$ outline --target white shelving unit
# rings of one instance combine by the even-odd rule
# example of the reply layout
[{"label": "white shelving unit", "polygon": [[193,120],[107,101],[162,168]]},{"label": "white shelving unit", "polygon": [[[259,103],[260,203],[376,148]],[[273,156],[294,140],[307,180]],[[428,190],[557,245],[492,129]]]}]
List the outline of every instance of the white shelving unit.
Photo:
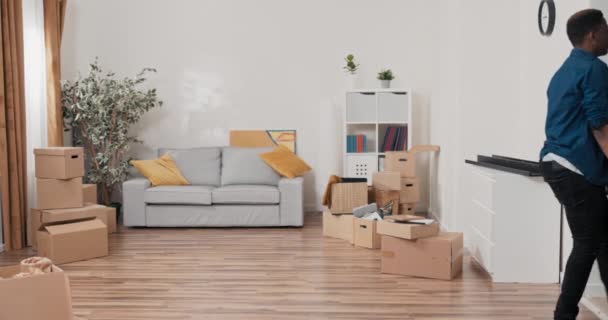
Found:
[{"label": "white shelving unit", "polygon": [[[343,176],[348,177],[364,177],[368,179],[368,184],[371,184],[372,173],[379,171],[381,162],[384,155],[381,149],[387,127],[393,126],[406,127],[407,133],[406,149],[411,148],[412,134],[412,92],[407,89],[394,89],[359,89],[346,92],[346,105],[344,117],[345,121],[343,133]],[[366,136],[368,149],[359,153],[347,152],[347,136],[361,134]]]}]

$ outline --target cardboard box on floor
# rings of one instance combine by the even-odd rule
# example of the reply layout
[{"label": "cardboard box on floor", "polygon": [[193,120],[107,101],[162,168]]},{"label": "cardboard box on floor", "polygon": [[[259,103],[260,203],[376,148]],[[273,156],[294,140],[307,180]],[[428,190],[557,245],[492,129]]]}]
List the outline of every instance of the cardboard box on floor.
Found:
[{"label": "cardboard box on floor", "polygon": [[78,147],[53,147],[49,148],[44,148],[34,149],[35,159],[35,176],[38,178],[53,179],[69,179],[84,176],[84,153],[82,148]]},{"label": "cardboard box on floor", "polygon": [[353,183],[349,182],[350,183],[336,183],[331,186],[331,192],[330,209],[332,213],[339,214],[352,214],[353,208],[354,208],[368,204],[368,186],[366,182],[357,182]]},{"label": "cardboard box on floor", "polygon": [[354,218],[352,214],[333,215],[330,211],[326,210],[323,213],[323,235],[327,237],[336,238],[340,239],[345,240],[352,244],[354,243],[354,237],[353,233],[354,221],[353,223]]},{"label": "cardboard box on floor", "polygon": [[32,246],[37,249],[37,232],[41,226],[49,224],[56,224],[60,222],[67,222],[78,221],[97,218],[105,224],[108,229],[108,233],[116,232],[116,213],[114,208],[90,203],[81,208],[59,209],[47,210],[31,209]]},{"label": "cardboard box on floor", "polygon": [[27,277],[17,278],[11,278],[21,272],[21,265],[0,268],[0,303],[0,319],[15,320],[43,319],[56,320],[69,320],[73,319],[70,286],[67,275],[60,268],[53,266],[51,272]]},{"label": "cardboard box on floor", "polygon": [[[416,224],[397,223],[388,221],[386,220],[394,217],[385,217],[385,221],[378,221],[377,226],[377,232],[382,235],[386,235],[404,239],[412,240],[422,238],[434,236],[439,233],[439,224],[435,222],[428,225]],[[422,219],[422,217],[400,215],[396,218],[415,219]]]},{"label": "cardboard box on floor", "polygon": [[83,203],[91,203],[96,204],[98,203],[97,194],[97,185],[95,184],[84,184],[82,185],[83,195]]},{"label": "cardboard box on floor", "polygon": [[377,221],[357,218],[354,218],[354,245],[357,246],[372,249],[379,249],[381,246],[381,235],[377,233]]},{"label": "cardboard box on floor", "polygon": [[84,203],[83,200],[82,177],[65,180],[51,179],[36,179],[37,192],[36,197],[36,209],[57,209],[82,207]]},{"label": "cardboard box on floor", "polygon": [[91,259],[108,255],[108,233],[106,225],[99,219],[88,220],[61,224],[62,223],[42,226],[37,233],[38,249],[38,255],[49,258],[58,265],[66,263]]},{"label": "cardboard box on floor", "polygon": [[437,236],[415,240],[416,241],[401,239],[389,236],[382,236],[381,269],[381,273],[411,276],[447,280],[451,280],[462,272],[463,258],[463,233],[442,233]]}]

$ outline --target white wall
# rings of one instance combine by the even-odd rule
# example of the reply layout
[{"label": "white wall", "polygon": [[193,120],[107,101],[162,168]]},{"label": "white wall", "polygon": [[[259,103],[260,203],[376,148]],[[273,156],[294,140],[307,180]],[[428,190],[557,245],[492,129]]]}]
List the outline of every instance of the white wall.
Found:
[{"label": "white wall", "polygon": [[314,168],[314,172],[306,177],[305,200],[308,209],[319,208],[319,198],[329,174],[340,173],[340,109],[344,105],[345,76],[342,70],[344,55],[353,52],[362,65],[358,85],[366,87],[376,86],[375,74],[380,68],[391,67],[397,76],[393,86],[411,88],[414,92],[415,111],[414,143],[427,143],[429,138],[428,112],[435,83],[438,23],[435,17],[439,2],[424,0],[384,0],[380,1],[350,0],[329,1],[239,0],[91,0],[69,2],[62,48],[62,77],[71,80],[80,72],[85,72],[88,64],[97,55],[104,66],[123,75],[135,74],[141,67],[156,67],[158,72],[151,82],[158,90],[165,103],[163,108],[146,116],[137,131],[146,144],[136,152],[139,157],[150,156],[157,146],[187,146],[227,145],[229,129],[258,128],[293,128],[298,130],[298,153]]}]

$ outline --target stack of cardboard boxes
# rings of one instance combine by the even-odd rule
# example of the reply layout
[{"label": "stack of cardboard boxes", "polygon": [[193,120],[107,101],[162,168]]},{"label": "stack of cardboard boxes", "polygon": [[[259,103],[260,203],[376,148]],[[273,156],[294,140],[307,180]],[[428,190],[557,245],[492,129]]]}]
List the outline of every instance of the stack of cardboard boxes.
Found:
[{"label": "stack of cardboard boxes", "polygon": [[81,183],[84,172],[83,148],[65,147],[35,149],[35,166],[37,195],[36,208],[31,210],[31,226],[32,244],[38,251],[38,255],[50,258],[56,264],[61,264],[106,256],[108,252],[108,233],[116,232],[116,209],[97,204],[96,186]]},{"label": "stack of cardboard boxes", "polygon": [[[438,146],[417,146],[406,152],[387,152],[385,164],[386,171],[374,173],[372,181],[372,190],[368,193],[367,182],[339,183],[332,185],[331,199],[329,209],[323,212],[323,232],[324,236],[342,239],[360,247],[382,250],[381,261],[381,272],[385,273],[450,280],[462,272],[462,259],[463,237],[462,233],[442,233],[437,222],[413,215],[416,203],[420,201],[420,188],[418,179],[415,175],[416,153],[440,150]],[[353,216],[353,209],[368,204],[373,196],[378,209],[392,204],[392,214],[377,221]]]}]

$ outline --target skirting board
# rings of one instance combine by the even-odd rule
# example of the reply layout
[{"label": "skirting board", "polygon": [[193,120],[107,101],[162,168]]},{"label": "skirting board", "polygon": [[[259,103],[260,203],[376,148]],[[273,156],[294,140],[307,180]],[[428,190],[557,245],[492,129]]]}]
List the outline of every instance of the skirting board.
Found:
[{"label": "skirting board", "polygon": [[586,297],[583,297],[580,302],[583,305],[600,319],[603,320],[608,320],[608,314],[604,313],[601,309],[592,302],[590,298]]}]

